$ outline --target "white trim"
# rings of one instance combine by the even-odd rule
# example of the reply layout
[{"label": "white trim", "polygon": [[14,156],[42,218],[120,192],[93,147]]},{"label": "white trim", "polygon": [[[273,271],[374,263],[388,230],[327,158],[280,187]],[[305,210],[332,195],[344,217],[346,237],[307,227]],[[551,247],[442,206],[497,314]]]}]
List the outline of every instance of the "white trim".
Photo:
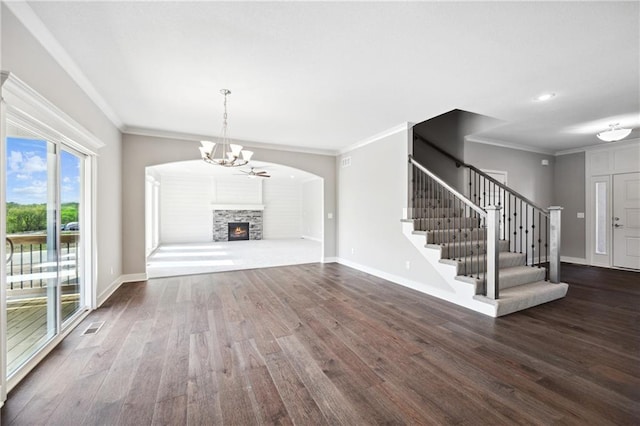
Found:
[{"label": "white trim", "polygon": [[497,140],[486,138],[480,138],[476,136],[469,136],[464,139],[468,142],[495,146],[517,150],[525,151],[530,152],[547,155],[554,155],[554,151],[535,147],[527,145],[515,144]]},{"label": "white trim", "polygon": [[583,258],[579,258],[566,256],[561,256],[561,262],[583,265],[588,265],[587,259]]},{"label": "white trim", "polygon": [[410,122],[405,122],[391,128],[377,134],[371,136],[353,144],[339,150],[337,155],[341,155],[354,150],[360,148],[384,138],[400,132],[405,131],[412,128],[414,124]]},{"label": "white trim", "polygon": [[586,152],[603,150],[607,150],[613,148],[619,148],[627,146],[632,146],[636,144],[640,143],[640,138],[634,138],[632,139],[625,140],[614,142],[606,143],[602,143],[595,145],[577,148],[559,151],[555,152],[555,156],[565,155]]},{"label": "white trim", "polygon": [[339,262],[339,258],[335,257],[323,257],[321,260],[322,263],[337,263]]},{"label": "white trim", "polygon": [[310,240],[318,242],[323,242],[323,239],[321,238],[314,237],[303,235],[302,234],[301,238],[304,239]]},{"label": "white trim", "polygon": [[146,281],[148,278],[147,273],[141,273],[137,274],[130,274],[122,275],[112,282],[101,294],[97,296],[97,307],[100,307],[123,283]]},{"label": "white trim", "polygon": [[[212,139],[212,135],[203,135],[144,128],[125,126],[121,133],[132,135],[171,139],[198,142],[202,140],[208,140]],[[321,149],[308,147],[301,147],[288,145],[264,143],[240,139],[232,139],[232,143],[237,143],[249,148],[256,148],[303,153],[332,156],[337,156],[338,150]],[[259,161],[255,157],[254,161]]]},{"label": "white trim", "polygon": [[474,299],[468,300],[464,300],[456,296],[456,292],[446,292],[435,288],[423,283],[389,273],[338,257],[338,263],[366,273],[402,286],[410,288],[423,294],[447,301],[458,305],[492,317],[497,317],[497,311],[496,305],[491,304]]},{"label": "white trim", "polygon": [[[2,405],[7,395],[6,370],[6,351],[7,327],[6,294],[6,268],[3,266],[0,270],[0,406]],[[5,120],[6,104],[0,92],[0,192],[0,211],[6,212],[6,145],[5,130],[6,132]],[[6,239],[6,220],[3,218],[0,222],[0,236]],[[0,258],[6,260],[6,243],[0,246]]]},{"label": "white trim", "polygon": [[81,89],[117,128],[122,129],[124,124],[111,107],[99,93],[90,81],[84,74],[75,62],[29,5],[26,1],[15,0],[13,1],[3,2],[16,17],[62,68]]},{"label": "white trim", "polygon": [[111,283],[101,294],[97,296],[96,309],[100,307],[119,287],[123,284],[122,277],[119,277]]},{"label": "white trim", "polygon": [[264,210],[265,206],[262,204],[219,204],[213,203],[210,205],[213,210]]},{"label": "white trim", "polygon": [[105,145],[102,141],[68,115],[13,74],[2,70],[0,74],[2,81],[2,96],[6,103],[7,113],[7,120],[11,119],[12,123],[32,132],[44,133],[49,137],[62,142],[84,153],[93,154]]},{"label": "white trim", "polygon": [[611,175],[590,176],[586,179],[585,190],[586,190],[585,201],[586,212],[585,231],[586,258],[590,266],[610,267],[612,264],[612,234],[611,230],[607,225],[606,248],[606,254],[599,254],[595,252],[596,245],[595,236],[596,219],[595,198],[595,193],[594,189],[596,183],[605,183],[607,192],[606,223],[611,223],[612,201],[612,182]]},{"label": "white trim", "polygon": [[123,283],[134,282],[146,281],[148,280],[148,276],[146,272],[145,273],[129,274],[122,275],[120,278],[121,279]]}]

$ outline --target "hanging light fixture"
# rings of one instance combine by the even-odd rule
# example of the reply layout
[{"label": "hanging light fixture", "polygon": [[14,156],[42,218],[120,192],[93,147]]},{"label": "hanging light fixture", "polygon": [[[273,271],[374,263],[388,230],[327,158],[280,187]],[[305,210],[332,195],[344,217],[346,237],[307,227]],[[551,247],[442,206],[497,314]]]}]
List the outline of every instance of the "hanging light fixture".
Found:
[{"label": "hanging light fixture", "polygon": [[599,139],[608,142],[618,141],[625,138],[630,134],[632,130],[620,127],[619,123],[614,124],[610,124],[609,129],[601,132],[596,135]]},{"label": "hanging light fixture", "polygon": [[224,95],[224,108],[223,123],[220,140],[216,143],[211,141],[201,141],[201,145],[199,148],[202,158],[205,162],[226,167],[237,167],[246,165],[250,160],[253,154],[253,151],[243,150],[243,146],[236,144],[230,144],[228,136],[228,125],[227,102],[227,96],[231,94],[231,90],[221,88],[220,93]]}]

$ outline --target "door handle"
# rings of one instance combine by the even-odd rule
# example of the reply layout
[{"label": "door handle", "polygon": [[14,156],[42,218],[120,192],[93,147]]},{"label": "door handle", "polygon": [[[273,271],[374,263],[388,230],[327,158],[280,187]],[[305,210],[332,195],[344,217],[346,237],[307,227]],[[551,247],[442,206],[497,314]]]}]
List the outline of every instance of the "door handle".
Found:
[{"label": "door handle", "polygon": [[617,224],[614,224],[615,229],[616,228],[620,228],[624,226],[620,224],[615,223]]}]

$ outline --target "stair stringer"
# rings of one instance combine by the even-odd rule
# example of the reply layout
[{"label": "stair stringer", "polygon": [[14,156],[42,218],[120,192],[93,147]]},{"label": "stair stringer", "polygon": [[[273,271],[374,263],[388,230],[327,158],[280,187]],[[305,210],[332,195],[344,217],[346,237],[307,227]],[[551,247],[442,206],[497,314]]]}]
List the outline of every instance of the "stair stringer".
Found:
[{"label": "stair stringer", "polygon": [[498,317],[498,305],[476,298],[475,285],[455,279],[457,272],[454,265],[441,262],[441,254],[439,249],[431,248],[425,246],[425,236],[420,234],[415,234],[413,220],[402,220],[402,231],[405,236],[430,263],[453,290],[452,292],[435,291],[427,286],[420,288],[420,291],[455,304],[492,317]]}]

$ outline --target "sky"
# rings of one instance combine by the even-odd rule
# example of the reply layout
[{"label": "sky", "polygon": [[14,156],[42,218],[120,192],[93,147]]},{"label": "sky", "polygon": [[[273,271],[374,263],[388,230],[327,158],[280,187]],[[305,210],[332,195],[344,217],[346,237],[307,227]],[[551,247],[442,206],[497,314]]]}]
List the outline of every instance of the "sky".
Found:
[{"label": "sky", "polygon": [[[8,137],[7,142],[7,196],[6,201],[21,204],[38,204],[47,202],[47,177],[49,168],[47,164],[47,142],[43,140]],[[67,151],[63,150],[60,158],[61,166],[60,178],[61,182],[61,203],[74,202],[80,202],[80,159]]]}]

